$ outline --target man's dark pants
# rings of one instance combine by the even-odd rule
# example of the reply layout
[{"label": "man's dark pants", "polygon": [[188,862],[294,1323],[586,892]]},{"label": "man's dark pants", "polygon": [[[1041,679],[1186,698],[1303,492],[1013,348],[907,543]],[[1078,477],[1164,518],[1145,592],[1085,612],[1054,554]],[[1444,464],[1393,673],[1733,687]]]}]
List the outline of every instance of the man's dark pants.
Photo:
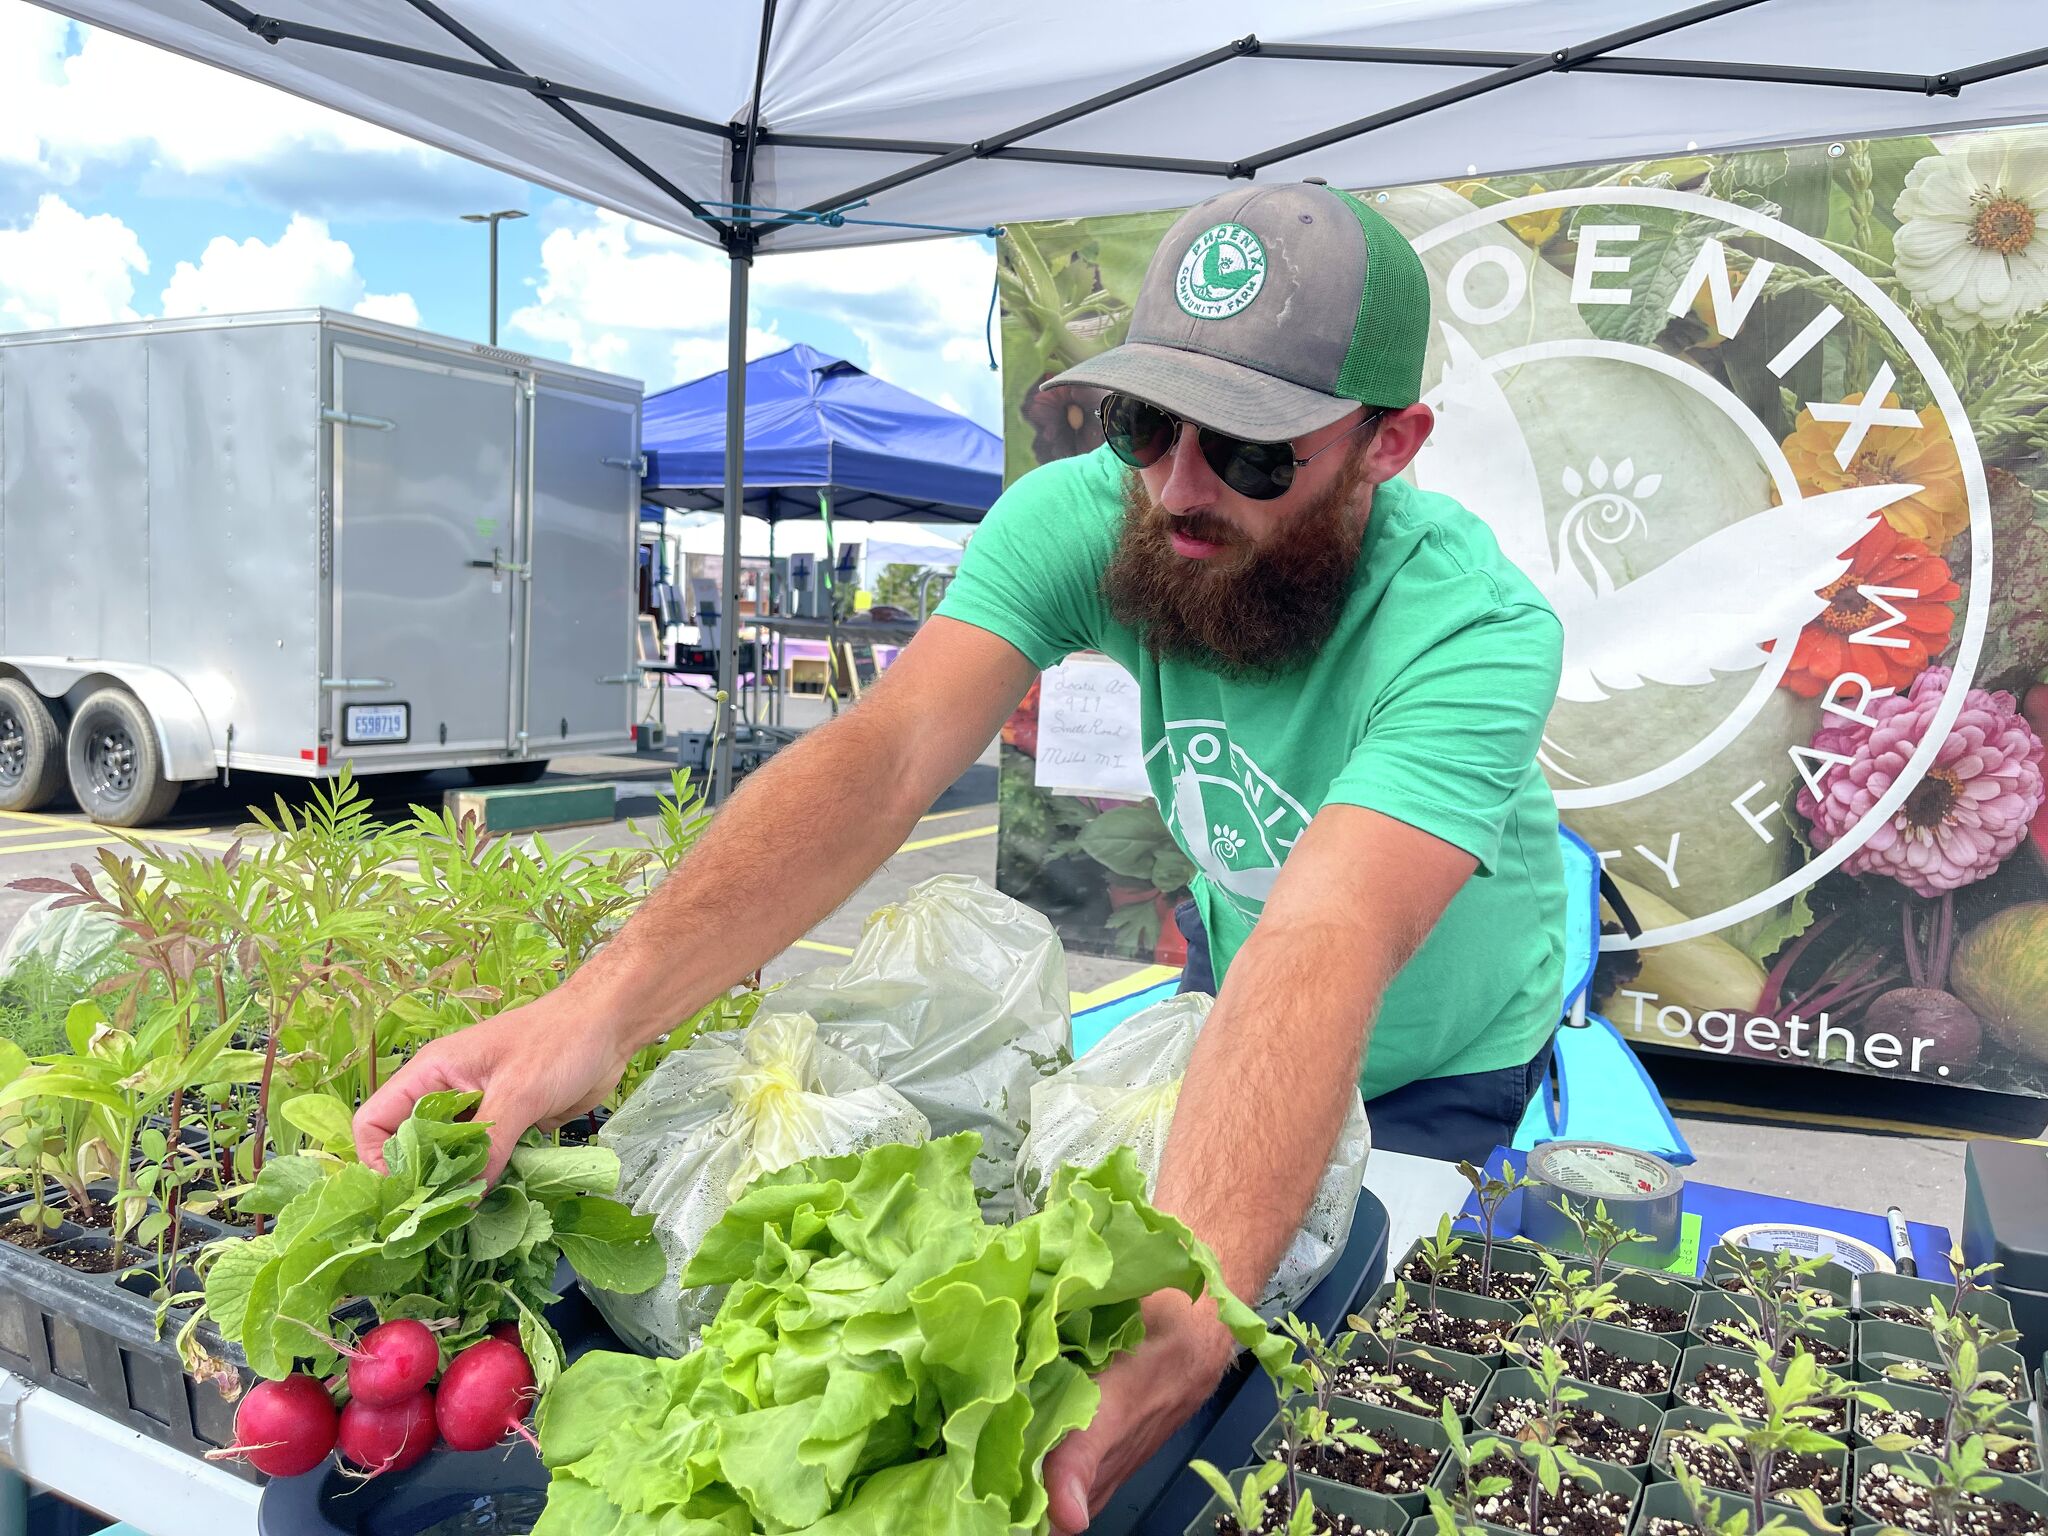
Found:
[{"label": "man's dark pants", "polygon": [[[1535,1056],[1525,1064],[1489,1071],[1419,1080],[1367,1101],[1373,1148],[1446,1160],[1464,1159],[1480,1164],[1496,1146],[1508,1146],[1528,1104],[1547,1074],[1553,1046],[1548,1038]],[[1179,991],[1216,992],[1208,940],[1195,903],[1190,899],[1175,909],[1176,924],[1187,942],[1188,955]]]}]

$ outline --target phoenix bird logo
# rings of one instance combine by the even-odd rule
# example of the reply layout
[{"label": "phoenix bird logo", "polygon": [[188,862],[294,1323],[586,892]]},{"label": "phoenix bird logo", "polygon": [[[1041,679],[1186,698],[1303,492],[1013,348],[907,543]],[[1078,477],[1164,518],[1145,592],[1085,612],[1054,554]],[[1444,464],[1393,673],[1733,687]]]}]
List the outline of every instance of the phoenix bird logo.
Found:
[{"label": "phoenix bird logo", "polygon": [[[1885,507],[1921,489],[1907,483],[1857,486],[1768,507],[1732,522],[1643,574],[1618,583],[1602,555],[1650,526],[1641,504],[1656,494],[1661,476],[1637,477],[1626,459],[1610,473],[1602,460],[1591,461],[1590,487],[1574,468],[1566,470],[1561,483],[1574,500],[1552,537],[1541,483],[1515,412],[1484,360],[1458,330],[1442,324],[1448,355],[1442,381],[1429,397],[1440,413],[1436,428],[1415,461],[1416,483],[1450,495],[1489,524],[1504,553],[1536,584],[1557,614],[1565,632],[1559,700],[1591,704],[1645,685],[1695,686],[1763,665],[1768,643],[1805,625],[1828,605],[1818,592],[1849,569],[1847,553],[1870,530]],[[1555,757],[1572,755],[1546,737],[1543,765],[1575,783],[1587,782],[1559,768]]]},{"label": "phoenix bird logo", "polygon": [[[1201,297],[1211,301],[1225,301],[1254,278],[1254,269],[1245,263],[1241,254],[1220,240],[1209,246],[1202,259],[1201,275],[1197,288]],[[1226,250],[1237,260],[1237,265],[1227,270],[1224,264]]]}]

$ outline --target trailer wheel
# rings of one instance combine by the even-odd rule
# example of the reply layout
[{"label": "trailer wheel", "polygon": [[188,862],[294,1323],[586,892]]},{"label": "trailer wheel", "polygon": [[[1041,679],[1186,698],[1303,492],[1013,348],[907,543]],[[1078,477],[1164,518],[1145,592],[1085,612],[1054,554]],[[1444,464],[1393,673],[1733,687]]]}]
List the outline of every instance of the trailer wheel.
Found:
[{"label": "trailer wheel", "polygon": [[471,765],[468,771],[474,783],[485,786],[503,786],[532,783],[543,777],[549,766],[549,759],[518,759],[501,762]]},{"label": "trailer wheel", "polygon": [[0,679],[0,810],[33,811],[48,805],[64,782],[64,739],[46,702],[31,687],[16,678]]},{"label": "trailer wheel", "polygon": [[142,826],[158,820],[172,808],[183,786],[166,778],[153,722],[137,699],[124,689],[109,687],[90,695],[73,715],[66,746],[66,764],[71,788],[82,809],[96,823],[126,827]]}]

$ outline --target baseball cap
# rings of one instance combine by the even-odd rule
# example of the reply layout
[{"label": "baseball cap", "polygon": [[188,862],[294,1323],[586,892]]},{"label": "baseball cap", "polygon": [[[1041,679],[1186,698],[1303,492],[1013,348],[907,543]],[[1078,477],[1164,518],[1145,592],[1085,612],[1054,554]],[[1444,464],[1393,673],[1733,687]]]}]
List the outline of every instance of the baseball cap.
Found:
[{"label": "baseball cap", "polygon": [[1130,394],[1201,425],[1253,442],[1291,440],[1331,424],[1361,404],[1401,408],[1418,401],[1429,326],[1429,285],[1414,247],[1382,215],[1352,194],[1319,183],[1299,182],[1235,189],[1191,207],[1171,226],[1148,265],[1125,342],[1047,381],[1053,385],[1091,385]]}]

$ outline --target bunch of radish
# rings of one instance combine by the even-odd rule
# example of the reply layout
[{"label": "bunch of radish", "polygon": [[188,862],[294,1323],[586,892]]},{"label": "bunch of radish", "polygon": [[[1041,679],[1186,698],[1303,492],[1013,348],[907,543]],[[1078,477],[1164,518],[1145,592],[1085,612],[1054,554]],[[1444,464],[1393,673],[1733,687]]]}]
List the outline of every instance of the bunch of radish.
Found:
[{"label": "bunch of radish", "polygon": [[344,1466],[365,1477],[406,1470],[422,1459],[438,1440],[459,1451],[485,1450],[512,1435],[534,1440],[524,1421],[534,1396],[534,1376],[513,1324],[504,1324],[457,1355],[441,1371],[439,1341],[426,1323],[402,1318],[369,1329],[354,1346],[336,1346],[347,1361],[348,1403],[337,1413],[324,1382],[300,1373],[278,1381],[260,1381],[244,1398],[236,1416],[237,1445],[210,1454],[214,1457],[240,1456],[265,1475],[283,1477],[310,1472],[337,1448]]}]

